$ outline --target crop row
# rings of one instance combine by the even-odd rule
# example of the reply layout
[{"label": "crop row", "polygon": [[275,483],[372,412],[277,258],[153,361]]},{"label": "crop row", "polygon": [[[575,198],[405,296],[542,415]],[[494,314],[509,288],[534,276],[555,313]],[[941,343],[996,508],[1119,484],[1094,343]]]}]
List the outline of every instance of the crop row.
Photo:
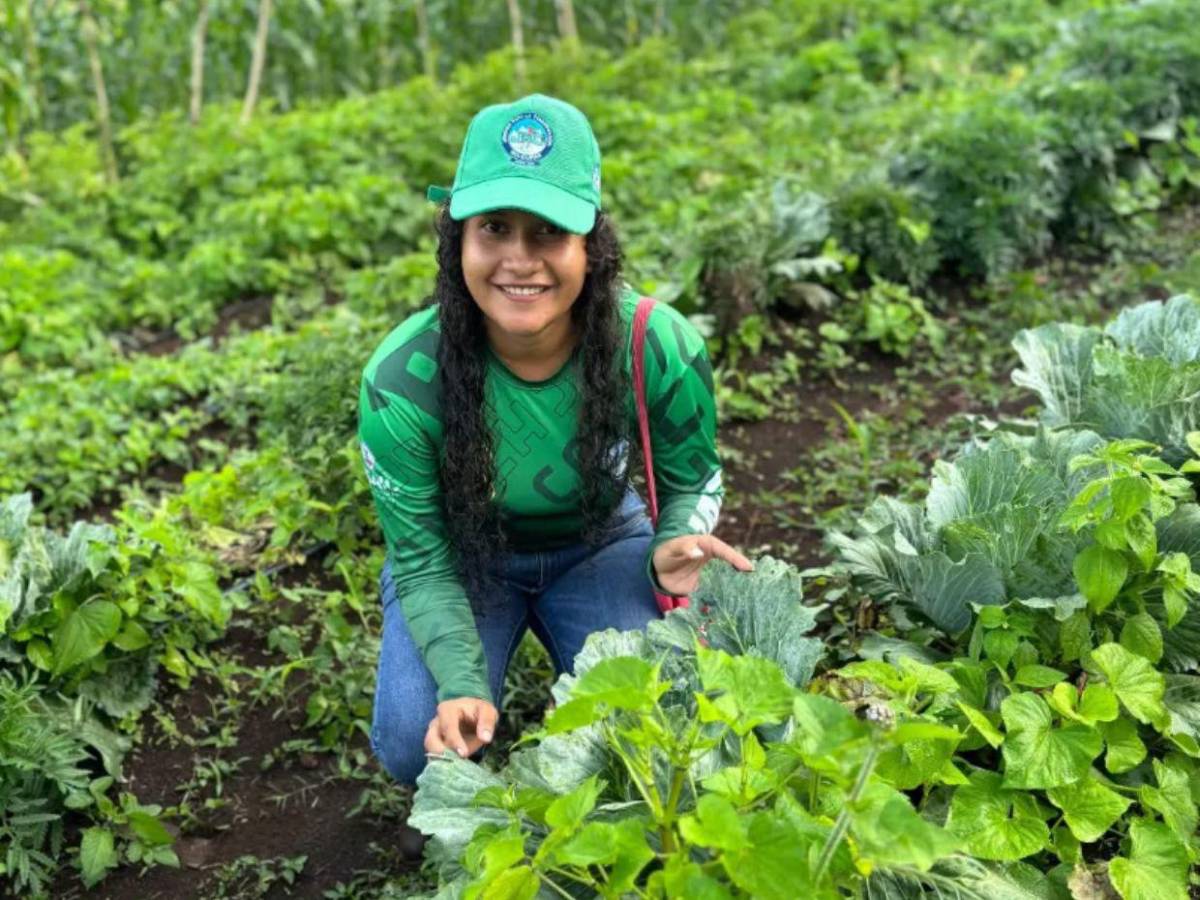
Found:
[{"label": "crop row", "polygon": [[[567,95],[591,115],[605,155],[605,196],[624,232],[638,285],[693,311],[720,312],[732,272],[750,285],[734,294],[741,307],[764,306],[790,292],[811,296],[814,282],[840,293],[873,275],[919,287],[939,268],[991,276],[1046,248],[1053,234],[1108,242],[1117,223],[1196,181],[1197,61],[1186,2],[1176,1],[1088,12],[1088,3],[1016,9],[1008,21],[992,9],[986,34],[892,9],[878,21],[825,11],[784,26],[770,16],[752,13],[731,24],[731,50],[690,59],[669,43],[650,42],[617,59],[593,49],[580,58],[545,51],[530,58],[530,87]],[[271,118],[238,132],[229,108],[216,109],[194,130],[171,115],[130,125],[120,137],[128,172],[119,186],[104,185],[94,147],[81,129],[33,142],[28,162],[11,156],[0,169],[1,345],[28,366],[84,365],[114,331],[169,326],[190,337],[210,326],[221,306],[248,294],[320,294],[351,270],[429,248],[423,185],[449,182],[463,122],[504,84],[516,91],[507,53],[459,69],[453,84],[439,90],[421,79],[375,96]],[[770,201],[769,187],[786,181],[783,205]],[[796,205],[810,193],[823,202]]]}]

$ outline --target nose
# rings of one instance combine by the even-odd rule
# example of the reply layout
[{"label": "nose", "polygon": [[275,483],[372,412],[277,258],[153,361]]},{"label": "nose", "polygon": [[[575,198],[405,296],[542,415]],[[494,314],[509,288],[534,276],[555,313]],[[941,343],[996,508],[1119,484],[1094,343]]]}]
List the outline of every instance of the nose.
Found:
[{"label": "nose", "polygon": [[503,260],[503,266],[514,274],[528,274],[540,268],[541,262],[534,239],[517,231],[508,242]]}]

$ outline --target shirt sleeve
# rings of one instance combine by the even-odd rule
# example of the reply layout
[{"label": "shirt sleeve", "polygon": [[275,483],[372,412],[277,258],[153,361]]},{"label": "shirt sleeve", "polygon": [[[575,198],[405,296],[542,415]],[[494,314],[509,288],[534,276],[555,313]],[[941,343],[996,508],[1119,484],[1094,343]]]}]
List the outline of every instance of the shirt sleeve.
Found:
[{"label": "shirt sleeve", "polygon": [[364,374],[360,393],[359,434],[366,473],[383,531],[398,601],[411,635],[437,685],[437,701],[473,696],[493,702],[489,685],[487,662],[468,597],[455,569],[453,553],[443,519],[437,446],[422,421],[423,413],[404,397],[377,389]]},{"label": "shirt sleeve", "polygon": [[716,449],[716,415],[712,369],[705,342],[694,327],[676,310],[662,303],[656,305],[647,324],[645,354],[648,410],[659,516],[655,535],[649,547],[646,564],[651,581],[661,592],[652,564],[654,551],[665,541],[682,535],[711,533],[716,526],[723,497],[722,472]]}]

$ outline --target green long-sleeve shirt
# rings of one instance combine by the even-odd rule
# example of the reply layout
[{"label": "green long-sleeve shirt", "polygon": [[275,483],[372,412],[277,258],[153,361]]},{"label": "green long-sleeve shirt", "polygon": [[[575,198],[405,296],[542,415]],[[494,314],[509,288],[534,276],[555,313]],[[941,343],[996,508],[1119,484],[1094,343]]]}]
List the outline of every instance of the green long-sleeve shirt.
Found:
[{"label": "green long-sleeve shirt", "polygon": [[[361,384],[359,430],[365,469],[382,525],[398,599],[409,630],[438,686],[438,701],[470,696],[491,700],[486,661],[468,598],[455,569],[453,552],[444,523],[439,467],[443,442],[437,358],[440,329],[435,306],[408,317],[383,340],[365,367]],[[570,449],[576,434],[580,399],[578,361],[575,355],[552,377],[542,382],[525,382],[489,352],[486,392],[499,476],[496,500],[510,545],[515,550],[551,549],[579,540],[582,522],[579,500],[582,484]],[[723,496],[720,465],[715,451],[715,411],[711,368],[703,339],[681,314],[660,302],[647,321],[646,388],[660,517],[645,563],[653,579],[652,553],[662,541],[685,534],[710,533],[715,526]],[[632,320],[639,297],[629,290],[621,297],[620,316],[626,330],[622,365],[631,371]],[[627,406],[631,436],[637,441],[636,406],[631,391]]]}]

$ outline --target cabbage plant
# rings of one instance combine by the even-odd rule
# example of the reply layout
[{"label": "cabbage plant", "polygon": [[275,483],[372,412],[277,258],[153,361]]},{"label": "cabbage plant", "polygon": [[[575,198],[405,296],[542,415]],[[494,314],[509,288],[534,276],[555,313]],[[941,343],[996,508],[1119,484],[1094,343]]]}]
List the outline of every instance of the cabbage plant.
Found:
[{"label": "cabbage plant", "polygon": [[1013,372],[1013,381],[1037,393],[1044,407],[1041,417],[1046,426],[1088,428],[1107,438],[1136,438],[1162,444],[1167,462],[1178,463],[1187,457],[1186,434],[1200,428],[1200,302],[1188,295],[1179,295],[1166,302],[1151,301],[1124,310],[1103,328],[1057,323],[1020,331],[1012,341],[1024,367]]}]

